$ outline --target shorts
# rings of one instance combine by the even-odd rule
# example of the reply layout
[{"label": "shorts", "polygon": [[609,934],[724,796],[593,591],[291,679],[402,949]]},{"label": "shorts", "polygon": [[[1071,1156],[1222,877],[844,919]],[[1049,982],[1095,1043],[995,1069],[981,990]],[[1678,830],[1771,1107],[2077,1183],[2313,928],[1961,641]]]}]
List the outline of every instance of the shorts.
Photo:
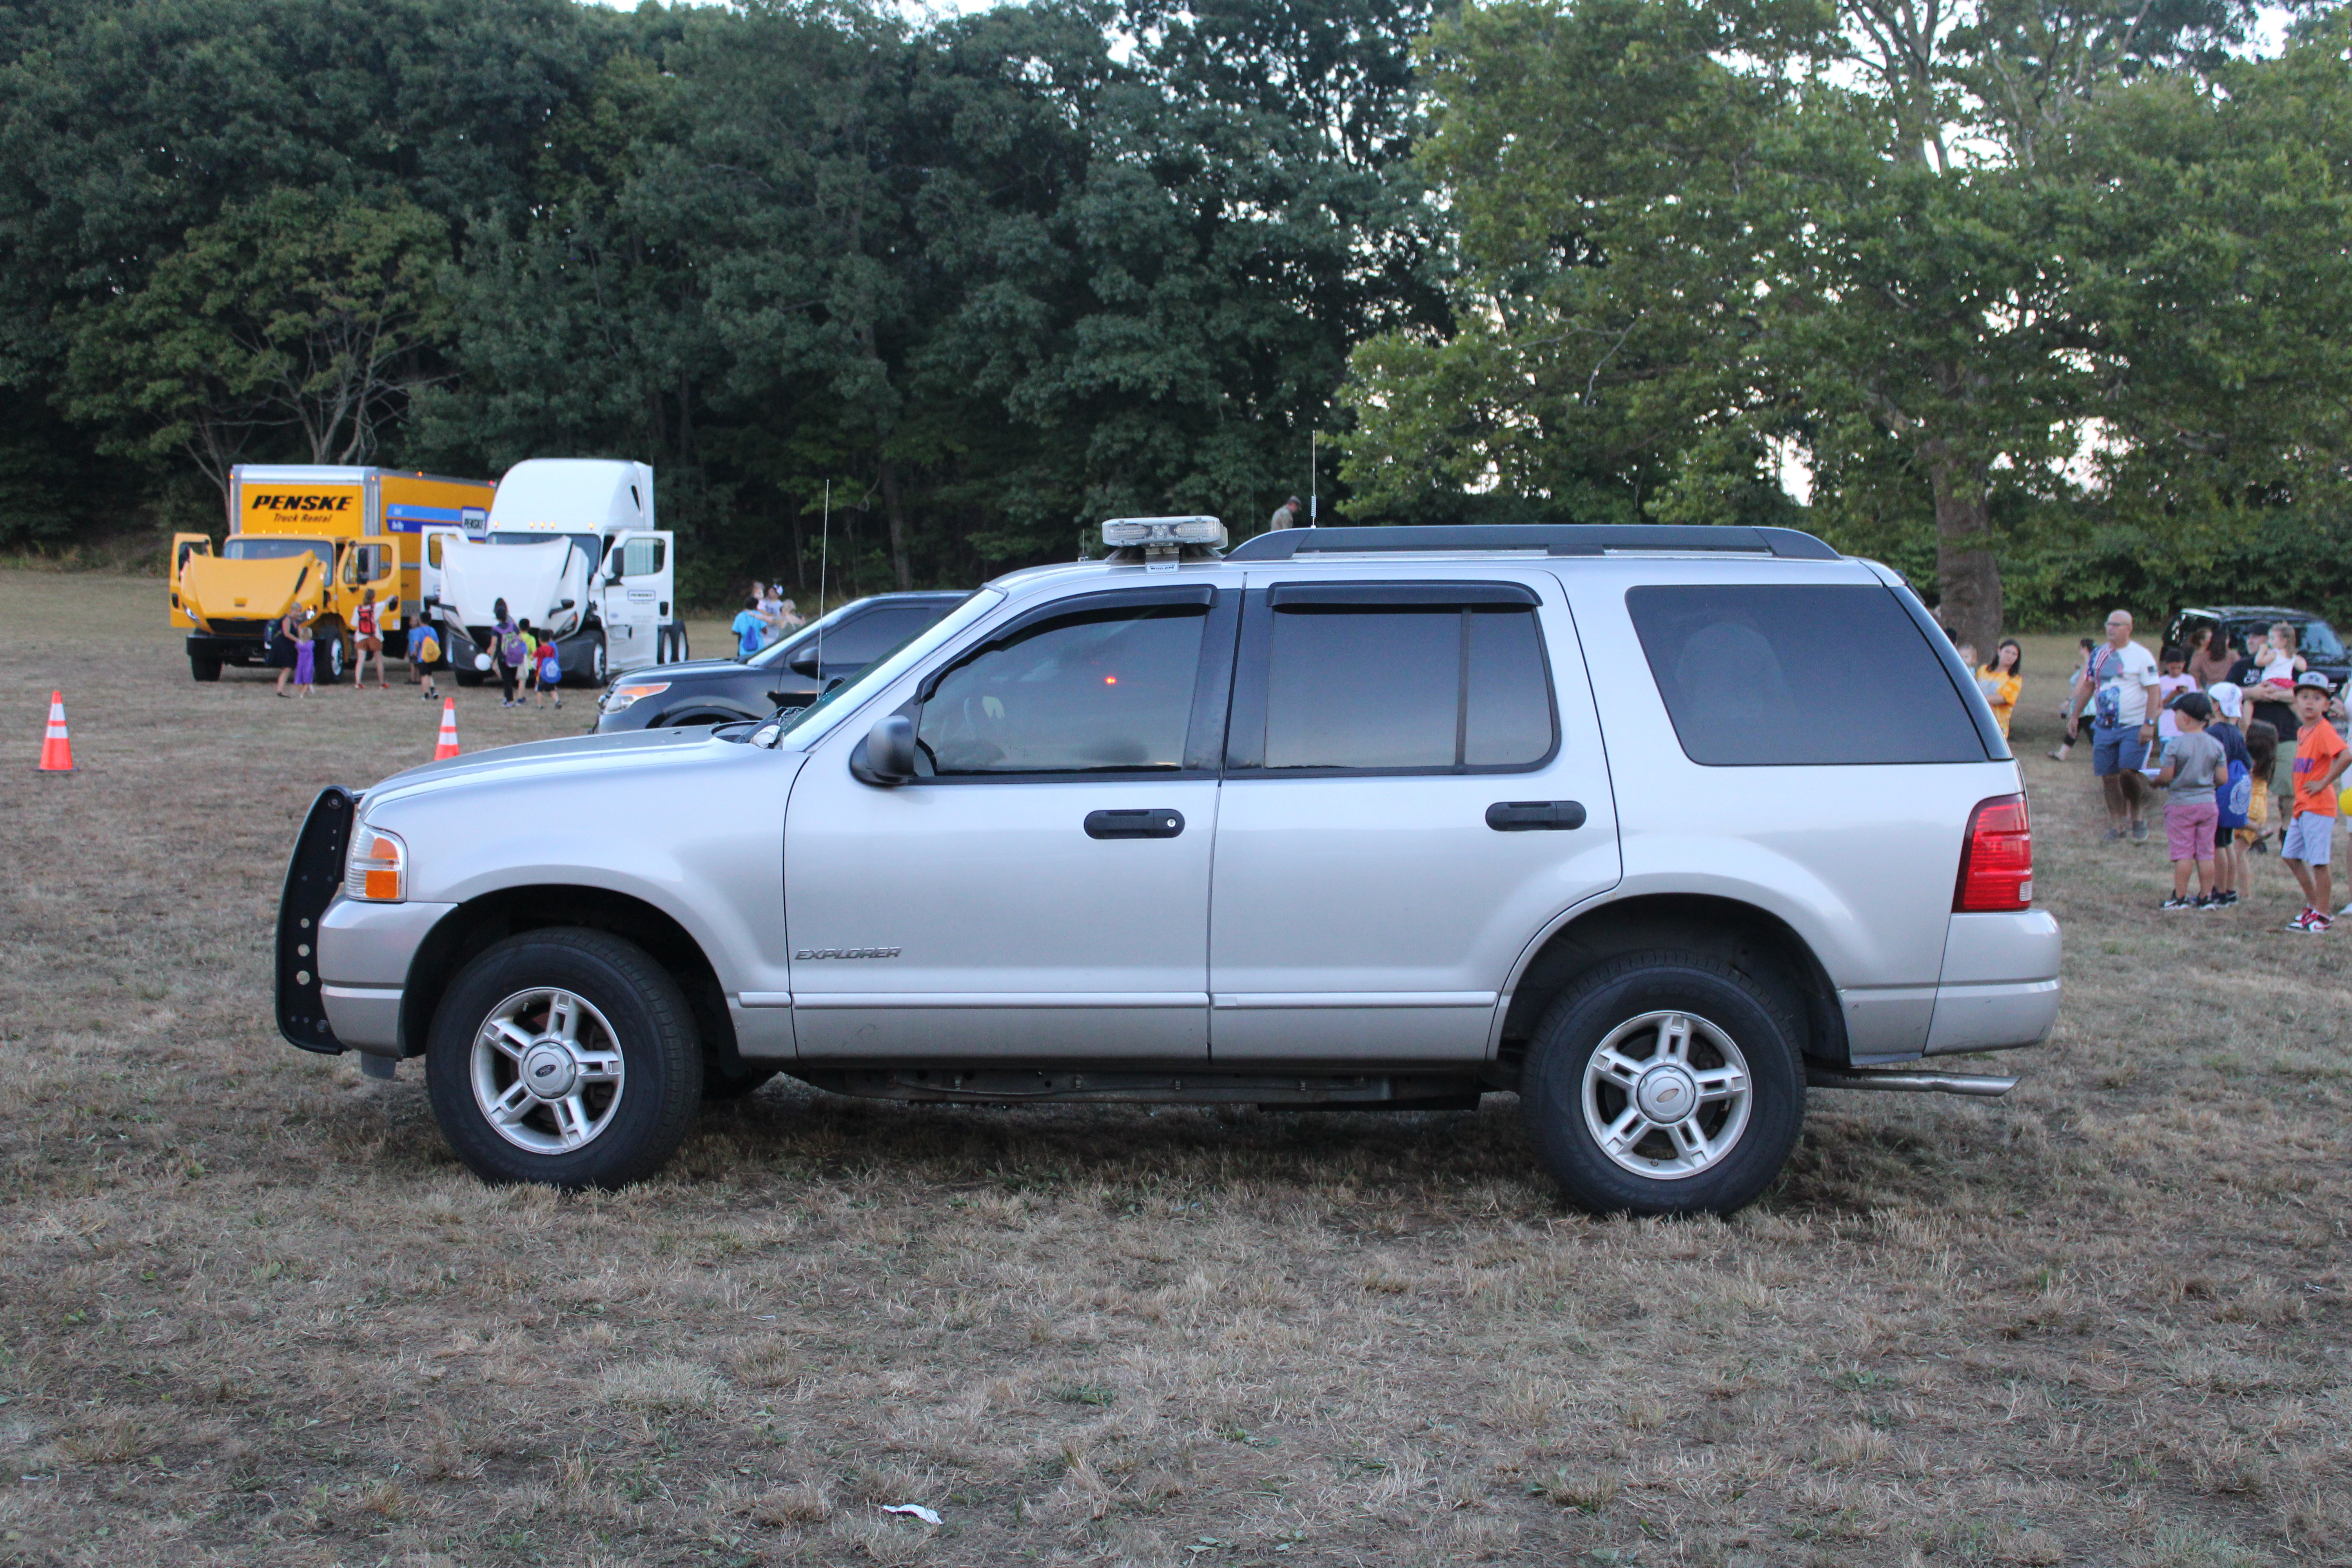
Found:
[{"label": "shorts", "polygon": [[2213,845],[2217,850],[2229,847],[2233,841],[2237,834],[2247,831],[2245,828],[2221,825],[2218,821],[2213,833]]},{"label": "shorts", "polygon": [[372,636],[365,636],[356,638],[356,646],[361,651],[380,652],[383,647],[382,637]]},{"label": "shorts", "polygon": [[2282,858],[2300,860],[2311,865],[2326,865],[2331,861],[2333,835],[2336,821],[2336,816],[2304,811],[2294,816],[2284,834],[2280,852]]},{"label": "shorts", "polygon": [[2210,798],[2197,803],[2172,802],[2166,806],[2165,822],[2168,858],[2177,861],[2210,858],[2210,841],[2219,815],[2217,805]]},{"label": "shorts", "polygon": [[2148,742],[2140,739],[2138,724],[2111,726],[2095,726],[2094,730],[2093,773],[2099,777],[2141,770],[2146,759]]}]

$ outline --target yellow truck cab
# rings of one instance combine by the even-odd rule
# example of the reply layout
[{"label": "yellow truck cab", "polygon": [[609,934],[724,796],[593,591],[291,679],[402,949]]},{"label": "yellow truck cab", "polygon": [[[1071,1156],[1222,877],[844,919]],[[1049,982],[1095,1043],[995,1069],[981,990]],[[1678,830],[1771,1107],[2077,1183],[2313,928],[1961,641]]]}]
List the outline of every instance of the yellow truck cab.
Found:
[{"label": "yellow truck cab", "polygon": [[232,469],[227,499],[228,530],[217,552],[206,533],[174,534],[170,578],[170,625],[185,629],[192,676],[198,681],[216,681],[224,664],[263,664],[278,622],[291,609],[309,611],[318,642],[317,678],[324,683],[341,679],[353,657],[352,629],[367,591],[373,590],[386,654],[398,658],[432,593],[440,536],[482,531],[495,483],[369,467],[247,465]]}]

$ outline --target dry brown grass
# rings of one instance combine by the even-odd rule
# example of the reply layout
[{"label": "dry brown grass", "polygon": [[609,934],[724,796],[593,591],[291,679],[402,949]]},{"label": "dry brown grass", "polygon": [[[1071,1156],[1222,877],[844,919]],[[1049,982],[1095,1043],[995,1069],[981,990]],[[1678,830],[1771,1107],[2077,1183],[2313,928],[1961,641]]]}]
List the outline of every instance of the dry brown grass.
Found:
[{"label": "dry brown grass", "polygon": [[[282,1046],[270,1029],[267,933],[289,837],[319,784],[369,781],[429,753],[432,713],[413,697],[335,692],[279,705],[257,676],[189,683],[148,581],[0,573],[0,1563],[2116,1563],[2202,1568],[2352,1558],[2352,1453],[2347,1451],[2345,942],[2279,934],[2292,889],[2272,859],[2252,908],[2231,916],[2162,917],[2157,851],[2095,847],[2086,767],[2045,763],[2055,641],[2039,643],[2027,731],[2047,899],[2067,923],[2069,1002],[2056,1038],[2006,1103],[1822,1093],[1780,1190],[1731,1224],[1600,1223],[1563,1211],[1536,1174],[1507,1097],[1475,1113],[1396,1117],[894,1108],[779,1088],[710,1113],[664,1179],[615,1197],[485,1190],[443,1151],[414,1067],[389,1086]],[[49,687],[66,688],[82,774],[30,772]],[[557,731],[554,715],[505,713],[475,694],[459,704],[469,747]],[[907,1501],[940,1510],[940,1528],[882,1510]]]}]

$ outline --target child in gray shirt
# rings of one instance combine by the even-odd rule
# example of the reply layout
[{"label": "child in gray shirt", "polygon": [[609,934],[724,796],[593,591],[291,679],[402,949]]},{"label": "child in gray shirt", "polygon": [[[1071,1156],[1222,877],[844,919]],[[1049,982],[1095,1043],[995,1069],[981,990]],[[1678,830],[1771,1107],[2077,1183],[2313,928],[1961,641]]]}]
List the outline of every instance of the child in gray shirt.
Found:
[{"label": "child in gray shirt", "polygon": [[[2192,690],[2177,696],[2169,705],[2179,732],[2166,742],[2154,783],[2171,786],[2165,813],[2168,850],[2173,864],[2174,893],[2161,907],[2167,910],[2210,909],[2218,905],[2213,880],[2213,844],[2218,816],[2216,784],[2227,768],[2223,744],[2207,731],[2212,714],[2210,700],[2203,693]],[[2192,863],[2197,873],[2198,895],[2193,900],[2187,894]]]}]

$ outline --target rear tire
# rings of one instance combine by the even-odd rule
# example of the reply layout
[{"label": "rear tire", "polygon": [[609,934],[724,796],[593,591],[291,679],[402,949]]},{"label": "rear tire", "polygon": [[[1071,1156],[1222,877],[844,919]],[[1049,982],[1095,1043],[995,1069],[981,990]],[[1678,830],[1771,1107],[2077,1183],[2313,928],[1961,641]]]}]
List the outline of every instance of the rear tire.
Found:
[{"label": "rear tire", "polygon": [[1547,1011],[1530,1046],[1521,1089],[1522,1110],[1543,1163],[1572,1204],[1602,1214],[1729,1215],[1761,1194],[1780,1173],[1802,1124],[1805,1082],[1798,1026],[1767,988],[1719,960],[1689,952],[1653,951],[1615,957],[1577,980]]},{"label": "rear tire", "polygon": [[219,681],[222,670],[222,660],[217,658],[206,658],[191,655],[190,659],[191,672],[194,681],[206,683]]},{"label": "rear tire", "polygon": [[689,1129],[703,1090],[702,1056],[689,1005],[673,978],[640,947],[610,934],[573,927],[529,931],[499,942],[469,963],[443,995],[430,1032],[426,1077],[435,1118],[458,1158],[486,1182],[538,1183],[571,1189],[619,1187],[653,1174],[671,1157]]}]

